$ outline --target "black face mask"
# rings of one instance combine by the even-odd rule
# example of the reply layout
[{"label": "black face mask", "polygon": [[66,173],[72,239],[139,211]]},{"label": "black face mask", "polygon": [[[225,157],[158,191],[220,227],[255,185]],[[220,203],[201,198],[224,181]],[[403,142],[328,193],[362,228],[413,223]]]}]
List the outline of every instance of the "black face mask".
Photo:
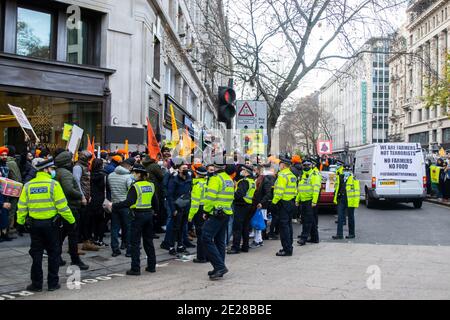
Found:
[{"label": "black face mask", "polygon": [[213,172],[209,172],[208,171],[207,176],[210,177],[214,176],[215,173]]},{"label": "black face mask", "polygon": [[183,169],[182,174],[185,176],[187,176],[189,171],[188,169],[184,170]]},{"label": "black face mask", "polygon": [[302,171],[308,172],[312,169],[310,167],[306,167],[302,169],[304,170]]}]

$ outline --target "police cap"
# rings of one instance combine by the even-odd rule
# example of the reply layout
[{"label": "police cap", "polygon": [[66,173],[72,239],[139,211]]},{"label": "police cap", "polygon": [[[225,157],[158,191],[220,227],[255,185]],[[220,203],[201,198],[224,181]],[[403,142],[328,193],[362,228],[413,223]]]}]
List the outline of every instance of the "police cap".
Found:
[{"label": "police cap", "polygon": [[54,162],[53,158],[50,157],[49,159],[42,161],[38,162],[35,167],[38,171],[41,171],[46,168],[52,167],[56,167]]},{"label": "police cap", "polygon": [[136,172],[144,174],[147,174],[147,171],[143,165],[139,164],[135,164],[131,170],[131,172]]}]

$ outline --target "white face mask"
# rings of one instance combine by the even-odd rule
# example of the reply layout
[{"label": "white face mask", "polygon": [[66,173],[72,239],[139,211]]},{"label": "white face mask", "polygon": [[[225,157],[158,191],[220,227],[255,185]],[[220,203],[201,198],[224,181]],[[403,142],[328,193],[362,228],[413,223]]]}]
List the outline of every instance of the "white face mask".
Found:
[{"label": "white face mask", "polygon": [[246,177],[246,171],[244,170],[243,169],[240,173],[240,174],[242,177]]},{"label": "white face mask", "polygon": [[162,167],[164,164],[164,162],[162,161],[158,161],[158,165]]}]

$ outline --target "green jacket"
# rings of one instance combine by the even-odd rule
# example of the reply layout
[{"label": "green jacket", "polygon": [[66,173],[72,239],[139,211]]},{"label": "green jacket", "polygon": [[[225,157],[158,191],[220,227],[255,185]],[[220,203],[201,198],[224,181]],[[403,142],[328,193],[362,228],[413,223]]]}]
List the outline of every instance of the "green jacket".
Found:
[{"label": "green jacket", "polygon": [[9,169],[9,178],[18,182],[22,182],[21,172],[15,158],[13,157],[8,156],[7,159],[7,165]]},{"label": "green jacket", "polygon": [[148,181],[153,183],[156,189],[156,191],[160,196],[162,192],[162,184],[164,175],[161,168],[155,160],[147,156],[143,159],[142,163],[143,165],[146,169],[148,173],[148,177],[147,179]]},{"label": "green jacket", "polygon": [[58,155],[55,159],[55,165],[57,166],[56,173],[56,179],[60,184],[67,199],[69,207],[75,209],[79,209],[81,206],[82,194],[76,181],[72,173],[72,155],[69,151],[64,151]]}]

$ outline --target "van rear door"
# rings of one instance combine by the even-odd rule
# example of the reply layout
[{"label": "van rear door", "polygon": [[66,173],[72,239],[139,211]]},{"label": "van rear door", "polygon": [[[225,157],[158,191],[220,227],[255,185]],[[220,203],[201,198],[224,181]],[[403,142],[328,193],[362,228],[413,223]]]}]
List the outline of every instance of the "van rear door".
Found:
[{"label": "van rear door", "polygon": [[423,193],[423,184],[422,180],[401,180],[400,183],[400,194],[407,195],[422,195]]}]

